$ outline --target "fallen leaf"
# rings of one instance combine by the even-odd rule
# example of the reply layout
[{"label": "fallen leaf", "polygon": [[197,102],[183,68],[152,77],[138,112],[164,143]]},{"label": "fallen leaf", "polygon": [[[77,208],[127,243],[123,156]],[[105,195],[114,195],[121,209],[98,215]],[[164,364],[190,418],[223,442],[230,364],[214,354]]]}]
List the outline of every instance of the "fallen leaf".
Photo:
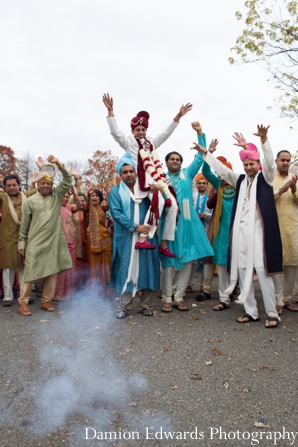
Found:
[{"label": "fallen leaf", "polygon": [[166,347],[165,346],[164,351],[170,351],[174,348],[170,347]]},{"label": "fallen leaf", "polygon": [[289,340],[293,342],[295,342],[295,339],[291,337],[289,337]]},{"label": "fallen leaf", "polygon": [[285,330],[291,333],[294,332],[294,331],[290,329],[287,329]]},{"label": "fallen leaf", "polygon": [[215,341],[213,340],[203,339],[204,342],[209,342],[213,343]]},{"label": "fallen leaf", "polygon": [[254,425],[255,427],[262,428],[270,428],[270,426],[265,424],[261,422],[255,422]]},{"label": "fallen leaf", "polygon": [[134,407],[138,406],[137,405],[137,403],[133,402],[132,401],[129,405],[129,406]]},{"label": "fallen leaf", "polygon": [[199,320],[199,317],[197,316],[191,315],[189,318],[193,320]]},{"label": "fallen leaf", "polygon": [[274,355],[279,356],[283,355],[282,354],[278,353],[279,352],[274,352]]},{"label": "fallen leaf", "polygon": [[214,348],[212,352],[213,352],[213,354],[217,356],[222,355],[226,355],[226,353],[221,351],[219,350],[221,349],[215,348]]},{"label": "fallen leaf", "polygon": [[156,335],[158,335],[162,336],[164,335],[160,332],[152,332]]},{"label": "fallen leaf", "polygon": [[133,322],[129,324],[132,325],[134,325],[132,326],[139,324],[137,322]]},{"label": "fallen leaf", "polygon": [[175,328],[172,330],[175,332],[179,332],[179,329]]},{"label": "fallen leaf", "polygon": [[198,310],[199,312],[203,314],[207,313],[206,312],[205,310],[199,309]]},{"label": "fallen leaf", "polygon": [[257,372],[258,370],[258,368],[254,369],[256,368],[248,368],[248,370],[250,370],[254,372]]},{"label": "fallen leaf", "polygon": [[202,380],[202,377],[197,373],[191,373],[190,376],[191,379],[196,380]]},{"label": "fallen leaf", "polygon": [[244,330],[240,328],[236,328],[236,327],[232,330],[237,331],[242,331]]},{"label": "fallen leaf", "polygon": [[246,388],[242,391],[245,393],[249,393],[251,390],[248,388]]},{"label": "fallen leaf", "polygon": [[187,327],[193,327],[193,325],[192,324],[188,324]]},{"label": "fallen leaf", "polygon": [[47,322],[49,320],[40,320],[40,322]]},{"label": "fallen leaf", "polygon": [[205,361],[205,366],[209,366],[212,365],[212,361],[207,361],[206,363]]},{"label": "fallen leaf", "polygon": [[225,388],[227,389],[229,387],[228,383],[224,381],[223,383],[222,383]]},{"label": "fallen leaf", "polygon": [[175,385],[173,385],[169,388],[174,389],[179,389],[179,386]]}]

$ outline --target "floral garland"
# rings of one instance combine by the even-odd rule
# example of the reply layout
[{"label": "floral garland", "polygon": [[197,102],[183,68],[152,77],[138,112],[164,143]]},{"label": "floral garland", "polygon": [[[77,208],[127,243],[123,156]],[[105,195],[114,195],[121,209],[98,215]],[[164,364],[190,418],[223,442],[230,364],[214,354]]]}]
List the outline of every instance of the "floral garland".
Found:
[{"label": "floral garland", "polygon": [[172,198],[171,200],[172,195],[168,186],[166,182],[166,178],[162,168],[162,165],[158,157],[158,154],[156,150],[151,151],[151,156],[153,160],[154,166],[153,165],[150,158],[144,149],[139,149],[139,153],[143,161],[144,167],[149,174],[155,181],[156,183],[162,187],[163,191],[166,196],[165,205],[166,207],[170,207],[172,203]]}]

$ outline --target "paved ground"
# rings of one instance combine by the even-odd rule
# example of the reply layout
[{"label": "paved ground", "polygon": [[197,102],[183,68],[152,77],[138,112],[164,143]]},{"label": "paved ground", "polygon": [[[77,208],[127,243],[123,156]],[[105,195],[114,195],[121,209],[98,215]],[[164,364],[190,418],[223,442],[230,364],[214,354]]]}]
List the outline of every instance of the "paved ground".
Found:
[{"label": "paved ground", "polygon": [[[239,325],[235,320],[244,310],[233,302],[229,310],[215,313],[211,308],[217,301],[217,279],[215,278],[212,293],[215,298],[204,303],[195,303],[195,293],[187,295],[186,302],[190,308],[189,312],[174,311],[167,315],[160,312],[161,302],[156,295],[154,301],[155,315],[149,318],[139,314],[137,305],[126,320],[115,320],[116,299],[109,302],[100,300],[90,289],[84,292],[73,301],[56,305],[56,312],[48,313],[41,310],[38,301],[31,306],[33,314],[30,318],[18,316],[16,303],[10,308],[0,307],[1,329],[0,380],[0,447],[71,446],[203,446],[247,446],[251,445],[280,446],[298,445],[289,432],[297,432],[297,372],[298,314],[285,311],[278,329],[269,330],[264,327],[265,315],[258,291],[261,322]],[[104,436],[117,438],[112,440],[103,440]],[[285,438],[276,441],[273,436]],[[172,435],[177,439],[166,439]]]}]

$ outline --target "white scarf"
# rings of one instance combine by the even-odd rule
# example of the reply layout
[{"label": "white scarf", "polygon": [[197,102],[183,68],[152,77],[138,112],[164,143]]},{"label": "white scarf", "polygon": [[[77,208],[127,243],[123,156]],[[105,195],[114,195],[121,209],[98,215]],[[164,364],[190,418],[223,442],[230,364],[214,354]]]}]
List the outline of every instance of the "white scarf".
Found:
[{"label": "white scarf", "polygon": [[[135,249],[135,245],[138,239],[138,232],[134,231],[132,235],[131,253],[129,266],[128,270],[128,274],[124,285],[122,290],[122,294],[124,294],[126,290],[128,284],[131,280],[133,283],[133,287],[132,296],[134,297],[137,291],[137,287],[139,272],[139,250]],[[134,201],[135,205],[134,210],[134,223],[139,225],[139,205],[143,199],[141,198],[136,198],[135,196],[126,185],[125,185],[130,195],[130,198]]]},{"label": "white scarf", "polygon": [[[10,197],[6,192],[6,195],[8,199],[8,205],[12,218],[17,226],[20,226],[21,222],[19,221],[18,216],[10,198]],[[21,210],[23,210],[23,207],[27,199],[27,198],[24,193],[20,192],[21,196],[22,203],[21,206]]]},{"label": "white scarf", "polygon": [[254,250],[255,212],[256,214],[256,195],[257,183],[259,172],[254,178],[251,184],[250,191],[251,192],[246,191],[249,185],[247,181],[247,176],[245,177],[240,186],[236,212],[234,222],[232,237],[231,267],[230,282],[228,289],[223,293],[231,294],[236,286],[238,278],[238,249],[240,226],[241,216],[245,197],[248,192],[250,195],[249,220],[249,224],[248,241],[249,241],[247,253],[247,266],[245,270],[245,277],[243,283],[243,288],[236,302],[243,305],[245,303],[251,286],[253,274]]}]

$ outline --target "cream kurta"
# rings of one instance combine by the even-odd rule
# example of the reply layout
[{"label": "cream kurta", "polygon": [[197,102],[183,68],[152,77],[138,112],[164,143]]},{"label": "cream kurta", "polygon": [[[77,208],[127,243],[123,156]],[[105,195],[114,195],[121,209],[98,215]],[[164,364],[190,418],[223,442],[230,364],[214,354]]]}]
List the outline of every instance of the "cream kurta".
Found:
[{"label": "cream kurta", "polygon": [[[0,207],[2,210],[2,221],[0,225],[0,269],[19,268],[23,267],[22,258],[18,251],[18,242],[20,226],[15,223],[11,215],[8,204],[8,198],[6,194],[1,192],[0,195]],[[20,192],[16,197],[10,197],[12,203],[14,207],[19,220],[21,222],[22,210],[22,200]],[[36,193],[36,189],[25,192],[26,198],[31,196]]]},{"label": "cream kurta", "polygon": [[[249,231],[249,214],[250,202],[246,193],[240,220],[240,226],[238,243],[238,268],[247,268],[247,258],[248,246],[251,242],[248,237]],[[259,213],[257,211],[255,215],[254,242],[254,253],[253,268],[264,267],[263,234]],[[208,152],[204,157],[205,161],[211,166],[218,176],[222,178],[235,189],[238,179],[241,174],[237,174],[225,166]],[[268,184],[272,185],[275,173],[275,167],[274,158],[268,138],[266,142],[262,147],[264,155],[263,168],[263,174],[264,178]],[[247,175],[243,181],[249,181]]]},{"label": "cream kurta", "polygon": [[283,252],[283,266],[298,266],[298,192],[292,195],[291,189],[280,195],[277,191],[285,185],[292,177],[291,173],[284,177],[282,177],[276,170],[276,172],[273,184],[274,194],[275,201],[278,217],[282,242]]},{"label": "cream kurta", "polygon": [[56,273],[72,268],[72,263],[67,244],[62,228],[60,210],[62,198],[69,189],[72,182],[72,175],[65,169],[61,169],[63,177],[61,182],[52,192],[49,196],[43,198],[39,192],[26,201],[24,207],[22,217],[18,247],[20,249],[25,249],[25,256],[26,260],[24,274],[24,282],[36,281],[44,278]]}]

